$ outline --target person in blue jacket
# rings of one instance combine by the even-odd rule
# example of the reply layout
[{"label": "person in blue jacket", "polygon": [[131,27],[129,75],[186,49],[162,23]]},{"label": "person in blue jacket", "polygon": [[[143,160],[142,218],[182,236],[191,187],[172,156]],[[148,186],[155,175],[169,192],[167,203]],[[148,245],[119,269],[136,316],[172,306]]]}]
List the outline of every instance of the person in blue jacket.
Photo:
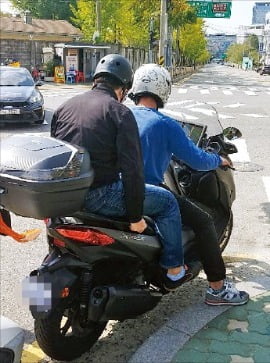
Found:
[{"label": "person in blue jacket", "polygon": [[[164,174],[169,165],[172,155],[181,160],[194,169],[204,171],[216,169],[221,165],[225,166],[230,164],[228,160],[214,153],[208,153],[196,146],[186,135],[183,129],[178,122],[158,111],[158,109],[163,107],[167,101],[171,91],[171,78],[169,73],[165,68],[155,64],[144,64],[135,73],[132,88],[128,96],[137,104],[131,108],[138,125],[143,155],[145,179],[146,183],[158,186],[162,185],[164,178]],[[226,271],[218,243],[217,235],[212,217],[200,207],[200,205],[186,198],[175,195],[178,201],[183,224],[191,226],[196,234],[200,256],[209,284],[206,294],[205,302],[210,305],[242,305],[248,301],[249,296],[246,292],[237,290],[233,284],[226,279]]]}]

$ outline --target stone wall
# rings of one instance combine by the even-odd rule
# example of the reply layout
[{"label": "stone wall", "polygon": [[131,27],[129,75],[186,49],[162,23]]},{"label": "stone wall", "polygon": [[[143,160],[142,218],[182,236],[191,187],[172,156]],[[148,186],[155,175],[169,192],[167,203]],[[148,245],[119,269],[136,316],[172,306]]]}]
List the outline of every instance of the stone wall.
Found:
[{"label": "stone wall", "polygon": [[40,65],[43,63],[42,57],[43,53],[42,52],[42,48],[47,47],[53,47],[54,43],[45,41],[18,40],[10,39],[0,39],[0,63],[4,63],[7,58],[10,59],[16,58],[21,64],[21,66],[31,69],[31,66]]}]

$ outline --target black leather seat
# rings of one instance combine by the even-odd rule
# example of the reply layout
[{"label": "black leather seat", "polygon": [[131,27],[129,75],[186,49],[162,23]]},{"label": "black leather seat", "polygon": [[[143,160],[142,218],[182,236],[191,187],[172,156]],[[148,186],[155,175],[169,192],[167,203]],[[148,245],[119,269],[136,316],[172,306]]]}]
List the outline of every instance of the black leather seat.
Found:
[{"label": "black leather seat", "polygon": [[[113,218],[91,213],[84,211],[79,211],[73,214],[71,218],[75,219],[73,223],[77,223],[81,224],[81,223],[97,227],[110,228],[120,230],[127,232],[131,232],[129,228],[130,223],[125,217],[121,217]],[[144,216],[145,219],[148,226],[146,230],[142,234],[149,235],[156,235],[154,222],[149,216]],[[67,220],[69,217],[64,218]]]}]

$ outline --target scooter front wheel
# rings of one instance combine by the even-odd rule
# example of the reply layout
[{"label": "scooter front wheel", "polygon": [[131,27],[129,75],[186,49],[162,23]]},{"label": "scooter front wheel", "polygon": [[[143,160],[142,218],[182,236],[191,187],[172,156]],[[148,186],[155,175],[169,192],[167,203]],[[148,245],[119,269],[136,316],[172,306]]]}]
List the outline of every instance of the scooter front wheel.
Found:
[{"label": "scooter front wheel", "polygon": [[102,333],[106,325],[106,322],[99,323],[93,322],[89,322],[83,325],[80,324],[78,314],[78,306],[62,304],[45,319],[35,319],[35,333],[38,344],[45,354],[54,359],[63,361],[69,361],[79,357],[90,349],[98,339]]}]

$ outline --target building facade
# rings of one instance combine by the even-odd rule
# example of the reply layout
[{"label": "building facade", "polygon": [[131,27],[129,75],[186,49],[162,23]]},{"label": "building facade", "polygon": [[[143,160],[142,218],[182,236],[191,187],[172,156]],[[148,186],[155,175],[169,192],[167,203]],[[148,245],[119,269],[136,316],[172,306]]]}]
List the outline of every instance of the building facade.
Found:
[{"label": "building facade", "polygon": [[211,34],[207,35],[207,46],[208,50],[212,56],[212,57],[216,58],[223,59],[226,52],[229,46],[236,42],[236,35],[234,34],[230,35],[221,33],[222,34]]},{"label": "building facade", "polygon": [[265,19],[266,13],[270,11],[270,1],[265,1],[267,2],[256,2],[253,8],[252,24],[265,24]]},{"label": "building facade", "polygon": [[265,23],[264,36],[263,53],[262,62],[265,64],[270,65],[270,11],[266,14]]},{"label": "building facade", "polygon": [[4,64],[6,59],[17,59],[21,64],[21,65],[30,69],[34,66],[46,63],[46,57],[54,53],[54,44],[61,42],[71,42],[78,41],[82,36],[80,30],[64,20],[34,19],[28,15],[23,17],[19,16],[2,16],[0,19],[0,62]]},{"label": "building facade", "polygon": [[240,26],[238,30],[237,37],[237,43],[239,44],[243,44],[247,39],[250,35],[255,35],[258,37],[259,45],[259,53],[262,53],[264,48],[264,33],[265,25],[263,24],[251,24],[253,25],[245,26]]}]

